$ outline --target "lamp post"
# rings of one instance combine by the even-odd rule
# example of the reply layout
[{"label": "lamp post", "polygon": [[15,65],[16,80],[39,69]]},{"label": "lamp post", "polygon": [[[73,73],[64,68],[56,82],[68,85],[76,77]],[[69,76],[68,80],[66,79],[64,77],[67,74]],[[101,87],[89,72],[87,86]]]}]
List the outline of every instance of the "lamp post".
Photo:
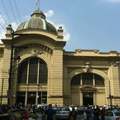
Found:
[{"label": "lamp post", "polygon": [[11,105],[13,104],[13,97],[15,97],[15,93],[13,89],[14,84],[13,83],[13,72],[15,72],[13,69],[13,65],[14,65],[16,60],[19,61],[20,60],[20,56],[16,56],[18,57],[14,56],[14,52],[16,48],[13,43],[13,40],[15,35],[11,25],[7,25],[9,26],[5,29],[7,30],[6,33],[6,38],[9,40],[11,40],[10,46],[11,48],[10,61],[9,76],[8,80],[9,84],[8,89],[8,104]]},{"label": "lamp post", "polygon": [[11,105],[12,103],[11,99],[12,93],[11,87],[12,89],[11,85],[12,87],[12,82],[11,84],[12,80],[12,72],[13,58],[13,44],[14,32],[11,25],[7,25],[9,26],[5,29],[7,30],[6,33],[6,38],[10,38],[11,40],[11,50],[10,59],[10,63],[9,76],[8,80],[9,84],[8,89],[8,104]]}]

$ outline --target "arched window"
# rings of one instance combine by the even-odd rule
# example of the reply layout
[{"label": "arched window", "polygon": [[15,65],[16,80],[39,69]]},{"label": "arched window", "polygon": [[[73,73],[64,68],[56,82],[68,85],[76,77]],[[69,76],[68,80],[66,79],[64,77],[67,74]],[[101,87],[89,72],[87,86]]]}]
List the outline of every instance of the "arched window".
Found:
[{"label": "arched window", "polygon": [[99,75],[92,73],[83,73],[79,74],[73,77],[71,81],[71,85],[73,86],[76,85],[80,86],[78,85],[95,85],[97,87],[103,87],[104,85],[104,78]]},{"label": "arched window", "polygon": [[81,76],[82,80],[83,85],[93,85],[93,74],[91,73],[83,73],[81,74],[82,78]]},{"label": "arched window", "polygon": [[28,67],[29,70],[28,75],[29,73],[28,79],[28,83],[37,83],[37,79],[38,69],[38,58],[30,58],[29,62],[28,60],[29,69]]},{"label": "arched window", "polygon": [[97,87],[101,86],[104,86],[104,78],[103,78],[100,76],[96,74],[94,76],[95,82],[95,86],[99,86]]},{"label": "arched window", "polygon": [[36,84],[43,83],[47,83],[48,74],[47,65],[43,60],[36,57],[31,57],[33,58],[28,58],[19,65],[18,72],[18,83],[25,84]]},{"label": "arched window", "polygon": [[44,61],[39,61],[39,83],[47,83],[47,64],[46,66]]},{"label": "arched window", "polygon": [[80,74],[75,76],[74,76],[71,81],[71,84],[74,85],[80,85]]},{"label": "arched window", "polygon": [[19,67],[18,70],[18,83],[26,83],[27,77],[27,73],[28,61],[23,62]]}]

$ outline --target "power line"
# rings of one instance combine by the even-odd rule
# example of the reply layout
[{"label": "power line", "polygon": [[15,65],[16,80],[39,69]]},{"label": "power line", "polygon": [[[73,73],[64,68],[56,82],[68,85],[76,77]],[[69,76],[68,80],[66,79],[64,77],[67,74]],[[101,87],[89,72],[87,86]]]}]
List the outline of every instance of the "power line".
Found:
[{"label": "power line", "polygon": [[4,26],[8,25],[8,22],[5,16],[4,17],[0,11],[0,19],[4,21],[1,22],[5,22],[3,24]]},{"label": "power line", "polygon": [[0,41],[2,37],[3,39],[5,32],[5,27],[4,26],[0,24]]},{"label": "power line", "polygon": [[2,36],[5,30],[6,24],[7,24],[5,19],[0,12],[0,32],[1,36]]},{"label": "power line", "polygon": [[16,0],[15,1],[15,5],[18,11],[20,18],[22,18],[21,13],[19,9],[19,5],[18,7]]},{"label": "power line", "polygon": [[[9,18],[9,19],[6,20],[10,20],[10,18],[11,18],[6,10],[7,10],[5,4],[4,5],[4,0],[1,0],[1,4],[3,5],[1,5],[3,9],[5,16]],[[11,22],[9,21],[7,22],[5,23],[7,23]]]},{"label": "power line", "polygon": [[0,17],[0,21],[1,19],[0,26],[0,33],[1,39],[3,36],[3,34],[5,30],[6,25],[5,21],[2,17],[1,15]]},{"label": "power line", "polygon": [[10,6],[12,13],[13,17],[12,15],[13,19],[14,20],[17,22],[18,22],[17,19],[16,14],[13,8],[13,5],[11,0],[9,0]]},{"label": "power line", "polygon": [[[17,18],[20,17],[21,19],[21,15],[18,7],[17,4],[16,0],[13,1],[13,5],[14,7],[12,8],[15,8]],[[18,19],[17,19],[18,21],[20,20]]]},{"label": "power line", "polygon": [[4,31],[5,29],[5,28],[0,22],[0,26]]},{"label": "power line", "polygon": [[0,25],[2,29],[5,29],[5,21],[3,17],[2,17],[0,13]]}]

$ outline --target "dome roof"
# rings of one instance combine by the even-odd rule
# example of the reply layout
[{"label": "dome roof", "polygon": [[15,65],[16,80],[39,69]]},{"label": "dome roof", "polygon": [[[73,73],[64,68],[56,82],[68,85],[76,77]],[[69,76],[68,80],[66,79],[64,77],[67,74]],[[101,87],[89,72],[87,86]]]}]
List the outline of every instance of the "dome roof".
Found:
[{"label": "dome roof", "polygon": [[32,14],[30,19],[26,21],[21,23],[18,27],[16,31],[29,29],[34,30],[32,29],[45,31],[50,33],[55,34],[57,35],[57,31],[55,27],[51,24],[48,22],[47,23],[46,17],[43,12],[39,10],[35,10]]}]

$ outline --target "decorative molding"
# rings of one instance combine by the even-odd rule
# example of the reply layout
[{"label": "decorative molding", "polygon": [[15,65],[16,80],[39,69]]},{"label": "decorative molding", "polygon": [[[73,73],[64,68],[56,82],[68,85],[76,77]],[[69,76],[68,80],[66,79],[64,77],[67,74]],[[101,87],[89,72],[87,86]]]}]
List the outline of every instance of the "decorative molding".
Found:
[{"label": "decorative molding", "polygon": [[120,66],[120,61],[113,61],[115,62],[111,62],[111,66],[118,67],[116,66]]},{"label": "decorative molding", "polygon": [[[29,45],[25,47],[24,46],[20,47],[15,47],[15,54],[17,54],[17,55],[25,52],[33,55],[39,55],[44,53],[45,52],[52,54],[53,50],[50,48],[46,46],[42,45],[37,45],[39,46],[35,45]],[[31,49],[32,49],[32,50],[31,51]]]},{"label": "decorative molding", "polygon": [[32,55],[35,56],[40,55],[45,53],[41,50],[36,49],[32,49],[31,52]]}]

